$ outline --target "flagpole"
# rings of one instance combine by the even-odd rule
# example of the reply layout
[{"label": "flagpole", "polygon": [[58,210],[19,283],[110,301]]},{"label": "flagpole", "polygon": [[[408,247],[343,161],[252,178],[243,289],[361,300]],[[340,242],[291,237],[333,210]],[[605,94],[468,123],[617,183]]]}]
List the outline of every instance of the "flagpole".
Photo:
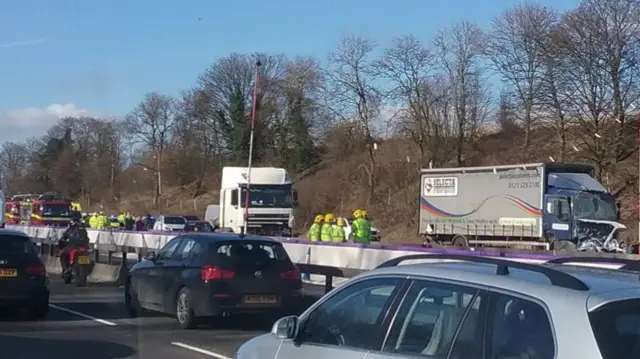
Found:
[{"label": "flagpole", "polygon": [[257,104],[257,99],[258,93],[261,62],[257,61],[255,64],[254,87],[253,92],[253,99],[250,120],[250,127],[249,150],[247,172],[247,184],[245,200],[244,228],[243,233],[246,234],[248,229],[249,208],[250,202],[251,171],[252,163],[252,158],[254,143],[254,134]]}]

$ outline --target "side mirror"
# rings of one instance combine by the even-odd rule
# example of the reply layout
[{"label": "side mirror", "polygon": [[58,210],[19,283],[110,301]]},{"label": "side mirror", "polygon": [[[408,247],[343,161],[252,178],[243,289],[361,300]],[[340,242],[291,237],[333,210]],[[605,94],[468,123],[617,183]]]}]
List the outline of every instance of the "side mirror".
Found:
[{"label": "side mirror", "polygon": [[271,333],[275,338],[283,340],[286,339],[293,339],[297,336],[298,328],[298,316],[288,316],[280,319],[275,322],[272,328]]},{"label": "side mirror", "polygon": [[144,258],[147,260],[151,261],[155,261],[156,257],[156,252],[152,251],[148,252],[147,252]]}]

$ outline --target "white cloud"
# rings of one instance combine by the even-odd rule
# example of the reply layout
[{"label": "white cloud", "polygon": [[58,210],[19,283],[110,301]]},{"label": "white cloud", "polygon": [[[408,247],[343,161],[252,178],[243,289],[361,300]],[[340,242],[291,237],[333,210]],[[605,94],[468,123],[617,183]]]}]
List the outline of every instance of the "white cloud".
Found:
[{"label": "white cloud", "polygon": [[60,118],[69,117],[89,116],[93,114],[89,110],[77,107],[75,104],[69,103],[67,104],[52,104],[42,108],[33,107],[11,110],[0,114],[0,126],[7,128],[31,130],[32,129],[46,129],[54,125]]},{"label": "white cloud", "polygon": [[48,40],[45,38],[41,38],[39,39],[35,39],[18,41],[6,43],[0,43],[0,48],[9,48],[22,47],[33,46],[45,43]]}]

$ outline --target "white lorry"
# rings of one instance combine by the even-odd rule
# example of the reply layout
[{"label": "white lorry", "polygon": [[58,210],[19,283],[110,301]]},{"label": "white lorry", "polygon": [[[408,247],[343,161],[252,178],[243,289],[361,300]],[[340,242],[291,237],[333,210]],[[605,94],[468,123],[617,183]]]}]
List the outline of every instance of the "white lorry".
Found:
[{"label": "white lorry", "polygon": [[245,208],[247,192],[248,169],[244,167],[224,167],[222,173],[219,205],[209,205],[205,214],[205,220],[209,221],[217,229],[228,232],[243,233],[246,221],[247,227],[247,233],[272,236],[291,236],[294,223],[294,209],[297,205],[297,193],[292,187],[292,183],[288,173],[285,169],[272,167],[252,167],[249,188],[249,206],[248,215],[245,219]]}]

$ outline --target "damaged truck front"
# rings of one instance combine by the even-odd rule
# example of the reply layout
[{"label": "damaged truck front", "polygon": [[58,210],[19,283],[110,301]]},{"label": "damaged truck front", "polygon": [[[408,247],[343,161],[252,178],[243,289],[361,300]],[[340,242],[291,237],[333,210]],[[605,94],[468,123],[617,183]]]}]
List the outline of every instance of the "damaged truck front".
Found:
[{"label": "damaged truck front", "polygon": [[618,235],[627,228],[619,222],[619,215],[615,198],[595,179],[593,166],[579,164],[535,163],[488,167],[444,168],[424,169],[422,173],[420,204],[420,234],[425,235],[427,240],[461,246],[518,247],[541,247],[547,249],[575,249],[587,251],[625,252]]}]

